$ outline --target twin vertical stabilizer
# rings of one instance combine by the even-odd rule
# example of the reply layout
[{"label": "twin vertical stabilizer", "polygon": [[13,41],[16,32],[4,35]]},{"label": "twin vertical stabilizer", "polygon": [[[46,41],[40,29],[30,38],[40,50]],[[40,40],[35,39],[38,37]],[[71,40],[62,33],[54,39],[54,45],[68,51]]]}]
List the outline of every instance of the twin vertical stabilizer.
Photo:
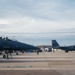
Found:
[{"label": "twin vertical stabilizer", "polygon": [[53,48],[57,48],[59,45],[56,40],[52,40],[52,46]]}]

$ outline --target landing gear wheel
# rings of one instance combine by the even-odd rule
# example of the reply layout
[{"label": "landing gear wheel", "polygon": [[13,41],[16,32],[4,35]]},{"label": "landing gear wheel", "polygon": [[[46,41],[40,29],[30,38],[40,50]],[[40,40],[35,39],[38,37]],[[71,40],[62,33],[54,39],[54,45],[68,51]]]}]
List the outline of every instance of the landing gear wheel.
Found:
[{"label": "landing gear wheel", "polygon": [[0,56],[2,54],[0,51]]},{"label": "landing gear wheel", "polygon": [[18,53],[15,54],[18,55]]},{"label": "landing gear wheel", "polygon": [[68,50],[64,51],[67,53],[68,53]]},{"label": "landing gear wheel", "polygon": [[24,53],[24,51],[21,52]]},{"label": "landing gear wheel", "polygon": [[3,58],[6,58],[6,55],[3,55]]}]

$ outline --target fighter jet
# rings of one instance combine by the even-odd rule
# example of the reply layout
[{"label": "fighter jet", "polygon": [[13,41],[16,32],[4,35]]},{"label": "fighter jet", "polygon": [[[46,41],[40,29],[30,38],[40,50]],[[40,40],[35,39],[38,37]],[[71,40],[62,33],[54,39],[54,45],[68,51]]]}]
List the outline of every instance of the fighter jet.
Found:
[{"label": "fighter jet", "polygon": [[7,57],[8,59],[8,54],[10,53],[11,54],[14,50],[14,52],[19,51],[21,51],[22,53],[22,51],[31,49],[35,50],[40,49],[36,47],[31,45],[27,44],[17,41],[12,40],[7,37],[5,38],[0,37],[0,50],[1,52],[5,52],[7,56],[3,55],[3,57]]},{"label": "fighter jet", "polygon": [[52,40],[52,45],[53,49],[59,49],[64,50],[67,54],[68,52],[69,51],[75,51],[75,45],[69,46],[60,46],[56,40]]}]

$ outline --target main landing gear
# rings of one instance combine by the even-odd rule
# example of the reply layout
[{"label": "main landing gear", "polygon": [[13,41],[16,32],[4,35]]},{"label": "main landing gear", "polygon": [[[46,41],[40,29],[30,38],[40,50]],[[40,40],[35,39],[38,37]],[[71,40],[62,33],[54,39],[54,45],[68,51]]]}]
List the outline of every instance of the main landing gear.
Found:
[{"label": "main landing gear", "polygon": [[5,53],[3,56],[4,60],[6,57]]},{"label": "main landing gear", "polygon": [[65,53],[68,53],[68,50],[65,50]]}]

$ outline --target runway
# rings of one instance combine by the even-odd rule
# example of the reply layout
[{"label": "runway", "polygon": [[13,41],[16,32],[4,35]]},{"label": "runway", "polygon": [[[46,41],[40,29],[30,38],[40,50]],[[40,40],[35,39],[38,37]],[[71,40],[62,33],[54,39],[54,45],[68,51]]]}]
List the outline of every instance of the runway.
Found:
[{"label": "runway", "polygon": [[[75,52],[71,52],[67,53],[60,51],[56,51],[55,53],[49,52],[45,52],[39,53],[39,55],[36,54],[38,53],[28,53],[16,55],[13,54],[12,57],[14,58],[10,59],[2,59],[2,56],[0,56],[0,75],[10,75],[10,71],[11,73],[13,72],[14,74],[12,75],[20,75],[20,74],[23,70],[24,74],[22,75],[28,75],[27,73],[29,73],[29,75],[34,75],[36,74],[33,72],[40,73],[35,75],[51,75],[49,74],[52,73],[50,74],[55,73],[52,75],[75,75]],[[15,74],[17,73],[18,71],[18,74]],[[15,71],[16,73],[14,73]]]}]

